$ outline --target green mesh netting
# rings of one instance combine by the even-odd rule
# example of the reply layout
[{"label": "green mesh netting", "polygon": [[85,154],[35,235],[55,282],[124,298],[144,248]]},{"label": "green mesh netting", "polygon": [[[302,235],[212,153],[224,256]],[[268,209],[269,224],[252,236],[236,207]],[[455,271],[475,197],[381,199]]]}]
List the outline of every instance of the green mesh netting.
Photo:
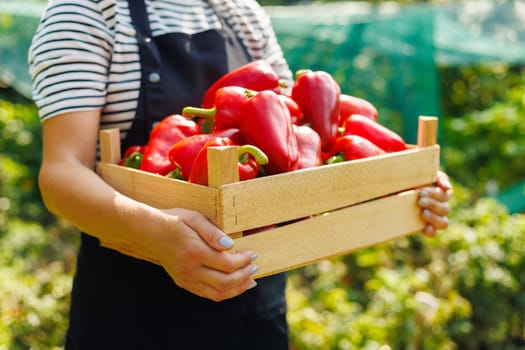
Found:
[{"label": "green mesh netting", "polygon": [[523,1],[469,1],[443,5],[427,5],[397,6],[391,3],[375,6],[364,3],[339,3],[286,7],[272,7],[268,8],[276,31],[292,69],[309,68],[323,69],[333,73],[345,92],[367,98],[378,106],[381,120],[403,134],[409,142],[415,142],[417,131],[417,116],[422,115],[440,115],[440,96],[437,65],[458,66],[483,62],[498,61],[509,63],[521,63],[525,61],[525,8]]}]

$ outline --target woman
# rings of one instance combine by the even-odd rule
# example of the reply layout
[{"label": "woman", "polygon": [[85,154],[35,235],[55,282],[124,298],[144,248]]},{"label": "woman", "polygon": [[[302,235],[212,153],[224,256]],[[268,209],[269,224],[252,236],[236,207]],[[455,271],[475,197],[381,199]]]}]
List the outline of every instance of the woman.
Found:
[{"label": "woman", "polygon": [[[43,157],[39,181],[45,203],[50,211],[69,220],[83,232],[72,294],[70,321],[66,344],[67,349],[223,348],[234,349],[288,349],[288,341],[284,297],[285,277],[280,274],[255,281],[252,276],[256,271],[256,252],[246,251],[231,254],[225,252],[234,242],[199,213],[179,208],[158,210],[123,196],[105,183],[93,171],[97,153],[97,136],[100,128],[119,127],[123,136],[122,149],[132,144],[145,144],[153,123],[170,114],[180,112],[184,106],[199,104],[206,88],[225,73],[255,59],[265,59],[283,79],[291,80],[291,74],[266,15],[256,2],[251,0],[181,0],[177,1],[129,0],[53,0],[44,13],[30,50],[30,68],[34,84],[34,98],[39,108],[43,130]],[[449,184],[441,173],[439,186],[424,188],[421,202],[429,236],[447,226]],[[113,241],[129,242],[158,259],[160,266],[131,258],[99,246],[99,238],[109,238]]]}]

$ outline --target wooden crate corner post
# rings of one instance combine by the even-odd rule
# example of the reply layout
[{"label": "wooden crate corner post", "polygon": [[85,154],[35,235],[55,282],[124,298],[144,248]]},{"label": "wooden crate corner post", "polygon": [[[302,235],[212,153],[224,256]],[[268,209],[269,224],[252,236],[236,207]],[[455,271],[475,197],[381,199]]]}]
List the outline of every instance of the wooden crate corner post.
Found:
[{"label": "wooden crate corner post", "polygon": [[[238,146],[219,146],[215,147],[209,147],[207,151],[208,169],[208,186],[215,188],[219,188],[221,185],[237,182],[239,181],[238,164]],[[236,238],[242,237],[243,234],[241,230],[240,232],[229,233],[229,237]]]},{"label": "wooden crate corner post", "polygon": [[421,148],[421,147],[425,147],[432,146],[437,144],[437,138],[438,118],[433,116],[419,116],[418,125],[418,133],[417,146]]},{"label": "wooden crate corner post", "polygon": [[99,134],[100,150],[101,154],[100,155],[102,162],[113,164],[117,164],[121,158],[120,135],[120,129],[115,128],[109,129],[101,130]]}]

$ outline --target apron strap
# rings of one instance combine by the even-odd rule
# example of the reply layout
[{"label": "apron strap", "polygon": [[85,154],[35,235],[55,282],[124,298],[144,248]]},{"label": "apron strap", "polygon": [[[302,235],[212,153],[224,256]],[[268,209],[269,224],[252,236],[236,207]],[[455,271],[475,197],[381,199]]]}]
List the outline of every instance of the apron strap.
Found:
[{"label": "apron strap", "polygon": [[[198,104],[206,89],[217,79],[224,74],[251,61],[247,48],[221,14],[215,4],[209,2],[210,6],[215,12],[221,24],[221,30],[212,29],[191,35],[182,33],[167,33],[153,38],[145,0],[128,0],[130,15],[136,32],[141,64],[141,86],[135,118],[123,142],[121,148],[123,153],[129,146],[136,144],[146,144],[153,125],[169,114],[180,113],[181,106]],[[185,51],[186,47],[191,47],[191,51]]]}]

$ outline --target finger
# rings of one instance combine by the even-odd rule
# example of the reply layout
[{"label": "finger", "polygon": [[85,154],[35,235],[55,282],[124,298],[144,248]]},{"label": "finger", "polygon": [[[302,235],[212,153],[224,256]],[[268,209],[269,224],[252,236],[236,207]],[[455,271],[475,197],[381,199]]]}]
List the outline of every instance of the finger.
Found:
[{"label": "finger", "polygon": [[202,264],[207,267],[214,270],[219,271],[223,273],[232,273],[236,271],[244,268],[253,262],[258,257],[256,253],[250,250],[239,252],[215,252],[202,257]]},{"label": "finger", "polygon": [[254,288],[257,284],[257,281],[251,280],[242,285],[232,289],[228,290],[219,290],[214,288],[209,285],[200,282],[193,285],[186,289],[192,293],[205,298],[209,299],[213,301],[218,302],[238,296],[250,289]]},{"label": "finger", "polygon": [[219,291],[223,291],[224,292],[230,290],[237,289],[241,286],[249,285],[252,280],[253,282],[253,275],[258,272],[258,266],[254,264],[250,264],[231,273],[226,273],[208,268],[203,268],[201,271],[201,276],[200,281],[210,286]]},{"label": "finger", "polygon": [[232,238],[227,235],[205,217],[197,212],[188,212],[184,218],[184,222],[195,231],[197,232],[204,242],[205,242],[211,247],[217,250],[221,251],[229,249],[233,246],[234,242]]},{"label": "finger", "polygon": [[[448,227],[449,223],[448,217],[446,216],[437,215],[433,212],[427,209],[424,209],[421,213],[422,218],[427,224],[428,225],[432,226],[434,230],[438,230],[445,229]],[[427,228],[428,231],[431,228]]]},{"label": "finger", "polygon": [[421,198],[428,197],[434,200],[442,202],[446,202],[448,201],[450,196],[448,192],[444,190],[437,186],[428,186],[420,189],[419,193],[419,197]]},{"label": "finger", "polygon": [[444,191],[450,194],[452,194],[453,190],[453,188],[450,182],[448,175],[441,171],[439,171],[438,174],[437,181],[437,185]]},{"label": "finger", "polygon": [[421,208],[429,211],[436,215],[443,216],[447,216],[450,210],[449,202],[441,200],[442,196],[437,200],[429,195],[421,195],[418,201],[418,204]]},{"label": "finger", "polygon": [[197,295],[216,301],[219,301],[231,298],[239,295],[249,289],[254,287],[258,284],[251,276],[258,271],[254,265],[250,265],[243,269],[231,274],[226,274],[212,269],[204,268],[200,271],[201,279],[187,284],[186,286],[180,286]]},{"label": "finger", "polygon": [[423,232],[423,234],[428,237],[435,237],[437,233],[435,228],[432,225],[428,224],[424,227]]}]

